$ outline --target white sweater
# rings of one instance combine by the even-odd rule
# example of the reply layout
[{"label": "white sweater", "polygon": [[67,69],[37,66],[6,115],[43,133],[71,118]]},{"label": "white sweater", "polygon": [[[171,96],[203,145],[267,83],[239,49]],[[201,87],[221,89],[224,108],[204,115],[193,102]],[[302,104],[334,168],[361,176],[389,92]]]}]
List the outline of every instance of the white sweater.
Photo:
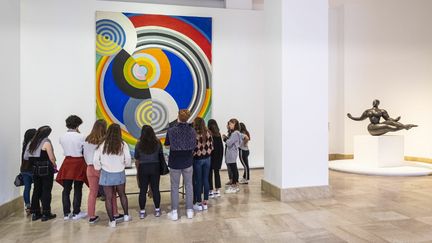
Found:
[{"label": "white sweater", "polygon": [[119,155],[107,154],[102,154],[103,150],[104,144],[103,142],[95,152],[94,157],[94,167],[97,171],[102,169],[107,172],[115,173],[124,171],[125,167],[131,165],[131,157],[128,145],[124,142],[123,143],[123,149]]},{"label": "white sweater", "polygon": [[93,165],[95,151],[96,151],[98,145],[97,144],[93,144],[86,142],[84,142],[83,147],[83,152],[84,158],[87,164],[89,165]]}]

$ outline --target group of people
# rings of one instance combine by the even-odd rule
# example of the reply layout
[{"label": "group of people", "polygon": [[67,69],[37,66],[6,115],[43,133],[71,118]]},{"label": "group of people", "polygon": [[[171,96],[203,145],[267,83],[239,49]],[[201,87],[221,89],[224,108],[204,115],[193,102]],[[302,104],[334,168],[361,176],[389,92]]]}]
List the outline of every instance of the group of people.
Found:
[{"label": "group of people", "polygon": [[[31,214],[33,221],[39,220],[46,221],[57,217],[51,211],[51,193],[55,173],[57,173],[56,182],[63,186],[62,197],[64,220],[78,219],[86,217],[87,213],[81,211],[82,191],[84,183],[90,188],[87,202],[89,223],[93,224],[100,220],[95,210],[99,187],[102,186],[105,196],[105,206],[109,220],[109,227],[115,227],[118,222],[131,220],[128,209],[128,200],[125,189],[126,181],[125,168],[131,165],[132,158],[128,144],[122,140],[121,127],[115,123],[108,126],[104,120],[96,120],[88,137],[81,134],[78,127],[84,122],[78,116],[72,115],[66,119],[67,132],[61,136],[59,141],[65,157],[60,169],[58,171],[52,144],[49,138],[51,131],[50,126],[43,126],[38,129],[30,129],[25,132],[22,153],[21,173],[24,181],[24,200],[26,211]],[[224,193],[235,193],[239,191],[239,184],[247,184],[249,180],[248,145],[251,136],[243,123],[239,123],[237,119],[231,119],[227,124],[228,134],[222,134],[215,120],[210,119],[206,125],[204,119],[196,117],[191,125],[188,121],[191,113],[187,110],[179,110],[177,123],[168,128],[164,144],[158,139],[152,127],[148,125],[144,125],[134,151],[134,155],[139,189],[139,218],[144,219],[147,215],[145,208],[148,190],[152,193],[155,217],[161,217],[160,203],[161,199],[159,187],[161,175],[165,174],[166,166],[164,151],[164,146],[169,149],[168,163],[171,188],[171,210],[167,216],[172,220],[177,220],[179,216],[179,189],[181,175],[185,186],[186,218],[193,218],[195,211],[207,210],[209,198],[219,197],[222,186],[219,172],[221,168],[224,152],[230,180]],[[238,156],[245,169],[243,177],[240,181],[236,162]],[[117,205],[118,194],[124,214],[119,213]],[[32,181],[34,185],[33,194],[30,200],[30,191]],[[73,187],[72,211],[70,196]]]}]

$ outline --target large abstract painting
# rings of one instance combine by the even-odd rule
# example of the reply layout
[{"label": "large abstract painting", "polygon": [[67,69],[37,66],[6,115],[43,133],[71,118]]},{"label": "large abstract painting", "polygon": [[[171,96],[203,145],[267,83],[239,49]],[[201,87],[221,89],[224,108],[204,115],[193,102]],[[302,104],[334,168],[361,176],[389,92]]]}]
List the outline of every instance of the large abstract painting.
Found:
[{"label": "large abstract painting", "polygon": [[146,124],[153,126],[158,138],[163,139],[170,124],[176,120],[179,109],[187,109],[191,111],[190,122],[197,116],[207,119],[211,116],[212,46],[212,18],[123,13],[107,12],[96,12],[96,67],[97,117],[104,119],[110,124],[117,123],[121,125],[124,140],[131,145],[135,144],[140,135],[141,127]]}]

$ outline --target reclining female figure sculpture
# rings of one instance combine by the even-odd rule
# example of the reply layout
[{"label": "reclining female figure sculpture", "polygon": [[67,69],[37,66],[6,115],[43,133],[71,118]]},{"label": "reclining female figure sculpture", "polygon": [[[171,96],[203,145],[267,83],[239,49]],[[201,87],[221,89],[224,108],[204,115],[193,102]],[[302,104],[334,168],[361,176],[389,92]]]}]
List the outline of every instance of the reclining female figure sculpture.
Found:
[{"label": "reclining female figure sculpture", "polygon": [[[375,136],[379,136],[384,134],[388,132],[393,132],[398,131],[404,129],[408,130],[418,125],[410,124],[405,125],[399,122],[400,116],[395,119],[392,118],[391,119],[386,110],[377,108],[381,102],[377,99],[373,101],[373,107],[364,111],[360,117],[354,117],[349,113],[346,115],[351,119],[357,121],[362,121],[369,117],[370,123],[368,126],[368,130],[371,135]],[[386,121],[380,122],[381,117]]]}]

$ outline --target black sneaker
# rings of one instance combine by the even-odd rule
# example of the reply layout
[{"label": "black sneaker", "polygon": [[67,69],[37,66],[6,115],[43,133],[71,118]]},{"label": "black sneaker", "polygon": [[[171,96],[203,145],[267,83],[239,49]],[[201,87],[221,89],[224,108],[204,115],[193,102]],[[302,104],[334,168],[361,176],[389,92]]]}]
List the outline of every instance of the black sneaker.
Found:
[{"label": "black sneaker", "polygon": [[32,216],[32,221],[36,221],[42,218],[42,215],[39,213],[33,213]]},{"label": "black sneaker", "polygon": [[100,217],[99,219],[99,216],[95,216],[94,218],[90,218],[89,221],[90,224],[94,224],[99,221]]},{"label": "black sneaker", "polygon": [[56,214],[51,214],[51,213],[47,215],[43,215],[41,221],[44,221],[42,222],[46,221],[56,218]]},{"label": "black sneaker", "polygon": [[114,220],[117,222],[119,222],[123,221],[124,217],[124,215],[122,214],[117,215],[119,216],[114,216]]}]

